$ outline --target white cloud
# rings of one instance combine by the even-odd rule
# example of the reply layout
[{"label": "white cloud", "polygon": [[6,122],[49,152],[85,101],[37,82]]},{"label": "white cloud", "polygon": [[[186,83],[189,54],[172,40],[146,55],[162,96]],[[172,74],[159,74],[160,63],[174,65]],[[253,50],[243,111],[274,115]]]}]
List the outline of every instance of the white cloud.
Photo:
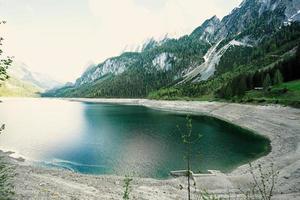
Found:
[{"label": "white cloud", "polygon": [[[89,0],[89,6],[91,13],[101,21],[101,26],[104,33],[111,36],[116,36],[123,45],[130,43],[138,43],[147,38],[152,36],[157,37],[161,36],[167,33],[176,34],[176,35],[188,33],[201,24],[206,19],[216,15],[222,17],[227,13],[235,6],[237,6],[240,0],[225,1],[221,0],[204,1],[198,0],[160,0],[162,2],[159,9],[153,9],[153,6],[146,6],[149,4],[149,0],[110,0],[111,1],[103,0]],[[142,1],[145,7],[141,6],[141,3],[137,3],[138,1]],[[152,2],[160,1],[158,0],[152,0]]]}]

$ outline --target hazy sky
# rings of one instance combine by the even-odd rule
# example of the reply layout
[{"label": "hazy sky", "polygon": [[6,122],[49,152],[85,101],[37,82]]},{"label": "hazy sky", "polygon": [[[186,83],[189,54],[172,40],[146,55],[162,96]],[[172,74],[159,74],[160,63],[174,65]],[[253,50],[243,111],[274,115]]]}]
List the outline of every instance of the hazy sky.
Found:
[{"label": "hazy sky", "polygon": [[74,81],[84,70],[89,62],[100,63],[109,57],[118,55],[127,46],[136,45],[153,36],[159,38],[163,36],[167,33],[178,36],[189,33],[198,26],[206,19],[216,15],[221,18],[230,12],[234,7],[238,6],[241,0],[129,0],[0,0],[0,19],[8,21],[8,23],[0,26],[0,35],[5,38],[4,45],[4,49],[8,55],[15,56],[16,60],[26,63],[33,71],[45,73],[61,81]]}]

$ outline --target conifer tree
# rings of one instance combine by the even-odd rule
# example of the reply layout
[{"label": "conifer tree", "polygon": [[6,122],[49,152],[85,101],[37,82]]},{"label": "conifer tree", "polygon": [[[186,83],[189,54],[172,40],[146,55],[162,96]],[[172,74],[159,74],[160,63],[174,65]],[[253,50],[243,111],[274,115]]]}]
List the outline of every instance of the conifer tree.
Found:
[{"label": "conifer tree", "polygon": [[263,82],[263,87],[266,92],[272,84],[271,79],[269,74],[268,72]]},{"label": "conifer tree", "polygon": [[282,83],[283,81],[283,77],[280,71],[277,69],[274,75],[273,82],[274,85],[277,85]]},{"label": "conifer tree", "polygon": [[237,91],[237,95],[239,95],[239,96],[244,94],[247,90],[247,84],[245,76],[241,76],[239,82],[238,86],[236,87],[238,88]]}]

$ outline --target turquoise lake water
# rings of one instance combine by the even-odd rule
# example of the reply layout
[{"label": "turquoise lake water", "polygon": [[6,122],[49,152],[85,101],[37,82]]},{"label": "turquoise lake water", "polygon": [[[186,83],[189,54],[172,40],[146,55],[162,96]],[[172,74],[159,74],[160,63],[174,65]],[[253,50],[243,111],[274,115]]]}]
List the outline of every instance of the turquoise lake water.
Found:
[{"label": "turquoise lake water", "polygon": [[[13,151],[40,165],[66,168],[80,173],[95,174],[133,175],[137,176],[157,178],[168,178],[170,171],[175,170],[185,169],[186,163],[184,157],[185,146],[181,143],[181,138],[177,126],[184,130],[186,119],[186,115],[154,110],[145,107],[108,104],[97,104],[74,102],[52,99],[4,99],[0,106],[0,123],[6,123],[6,129],[0,137],[0,148]],[[214,118],[201,116],[192,116],[193,128],[193,133],[202,135],[200,141],[193,146],[194,155],[192,161],[192,168],[194,172],[205,172],[209,169],[220,170],[224,172],[228,172],[241,165],[267,154],[271,150],[269,141],[248,131]]]}]

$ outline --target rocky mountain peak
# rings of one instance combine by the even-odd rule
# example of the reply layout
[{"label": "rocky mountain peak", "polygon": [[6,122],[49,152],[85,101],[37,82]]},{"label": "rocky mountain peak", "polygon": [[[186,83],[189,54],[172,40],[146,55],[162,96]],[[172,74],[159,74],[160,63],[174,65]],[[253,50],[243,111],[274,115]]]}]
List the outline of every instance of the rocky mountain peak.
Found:
[{"label": "rocky mountain peak", "polygon": [[244,0],[239,6],[232,10],[230,14],[224,17],[221,21],[221,25],[217,32],[214,34],[213,41],[216,42],[220,40],[228,38],[232,38],[244,31],[251,28],[254,24],[265,24],[267,27],[269,23],[273,26],[279,28],[283,24],[287,22],[294,21],[300,21],[300,0]]},{"label": "rocky mountain peak", "polygon": [[209,42],[209,44],[211,40],[215,33],[220,27],[221,26],[221,22],[219,18],[216,15],[207,20],[200,26],[192,32],[191,36],[194,37],[199,38],[199,40],[203,40]]}]

